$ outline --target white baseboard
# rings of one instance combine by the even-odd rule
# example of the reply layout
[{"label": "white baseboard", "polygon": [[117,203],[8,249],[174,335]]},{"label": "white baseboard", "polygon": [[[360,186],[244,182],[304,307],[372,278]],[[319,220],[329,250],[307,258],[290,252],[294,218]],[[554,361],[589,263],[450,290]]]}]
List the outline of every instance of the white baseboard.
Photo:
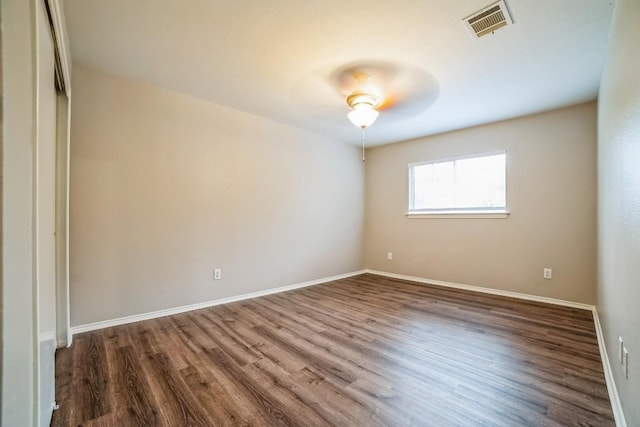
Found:
[{"label": "white baseboard", "polygon": [[365,270],[367,273],[421,283],[482,293],[521,299],[526,300],[564,306],[574,308],[592,311],[594,307],[593,305],[539,296],[509,291],[471,285],[437,280],[399,274],[375,270]]},{"label": "white baseboard", "polygon": [[617,427],[627,427],[627,425],[622,408],[609,359],[607,352],[603,333],[596,308],[594,306],[593,315],[600,353],[609,396],[615,421]]},{"label": "white baseboard", "polygon": [[365,273],[365,270],[352,272],[338,275],[290,285],[225,298],[161,310],[135,315],[81,325],[71,327],[71,335],[82,333],[105,328],[157,318],[186,312],[210,307],[223,304],[279,293],[342,279]]}]

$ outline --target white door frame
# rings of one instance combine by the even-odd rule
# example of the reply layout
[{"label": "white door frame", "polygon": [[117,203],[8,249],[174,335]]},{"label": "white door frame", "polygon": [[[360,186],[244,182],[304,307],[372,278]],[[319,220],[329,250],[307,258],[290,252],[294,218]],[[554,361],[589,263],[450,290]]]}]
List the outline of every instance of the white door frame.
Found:
[{"label": "white door frame", "polygon": [[58,348],[63,347],[69,347],[72,343],[72,337],[70,325],[69,263],[69,196],[70,134],[70,117],[71,99],[64,94],[59,93],[57,99],[57,126],[56,149],[56,323],[56,335]]}]

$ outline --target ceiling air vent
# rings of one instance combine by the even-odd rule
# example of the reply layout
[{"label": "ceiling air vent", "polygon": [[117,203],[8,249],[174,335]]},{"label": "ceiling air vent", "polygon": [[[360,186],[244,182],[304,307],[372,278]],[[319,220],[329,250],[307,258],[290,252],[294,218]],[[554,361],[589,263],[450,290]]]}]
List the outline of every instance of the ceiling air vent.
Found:
[{"label": "ceiling air vent", "polygon": [[500,0],[478,11],[463,19],[463,22],[474,38],[479,38],[488,34],[490,34],[503,27],[513,24],[512,19],[505,4],[504,0]]}]

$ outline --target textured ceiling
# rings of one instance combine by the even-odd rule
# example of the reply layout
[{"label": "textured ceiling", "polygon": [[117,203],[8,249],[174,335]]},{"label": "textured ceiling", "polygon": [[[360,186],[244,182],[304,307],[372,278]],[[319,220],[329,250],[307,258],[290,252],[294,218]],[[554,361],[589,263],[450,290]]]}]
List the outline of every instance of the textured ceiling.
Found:
[{"label": "textured ceiling", "polygon": [[515,24],[475,41],[460,20],[492,2],[485,0],[147,0],[65,0],[65,10],[74,61],[111,73],[139,80],[239,110],[324,134],[334,139],[359,144],[360,132],[346,119],[347,108],[339,85],[341,71],[362,64],[384,72],[397,93],[396,106],[382,111],[377,122],[367,130],[367,145],[377,145],[447,131],[593,100],[597,94],[614,4],[613,0],[506,0]]}]

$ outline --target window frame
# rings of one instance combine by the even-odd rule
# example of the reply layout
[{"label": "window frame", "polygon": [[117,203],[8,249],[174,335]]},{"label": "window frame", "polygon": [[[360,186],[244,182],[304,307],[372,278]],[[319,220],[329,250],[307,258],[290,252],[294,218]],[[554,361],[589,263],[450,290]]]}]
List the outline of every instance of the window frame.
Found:
[{"label": "window frame", "polygon": [[[473,218],[503,219],[508,217],[510,213],[507,209],[508,205],[508,187],[507,183],[508,169],[508,158],[506,150],[495,150],[492,151],[460,156],[409,163],[407,168],[408,188],[408,206],[406,214],[407,218],[458,218],[462,219]],[[415,185],[412,179],[412,169],[418,166],[459,161],[469,159],[495,156],[496,155],[505,155],[505,206],[496,208],[487,208],[483,207],[475,208],[457,208],[427,209],[417,210],[411,208],[412,202],[412,197],[415,193]]]}]

